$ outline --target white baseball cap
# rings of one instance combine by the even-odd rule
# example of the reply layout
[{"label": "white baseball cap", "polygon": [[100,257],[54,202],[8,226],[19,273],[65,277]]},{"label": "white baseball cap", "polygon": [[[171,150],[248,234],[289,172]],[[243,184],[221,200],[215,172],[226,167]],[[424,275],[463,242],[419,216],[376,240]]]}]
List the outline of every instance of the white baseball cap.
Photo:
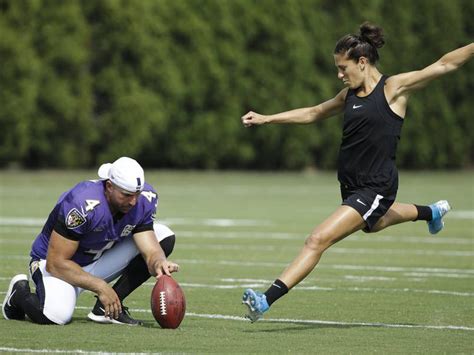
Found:
[{"label": "white baseball cap", "polygon": [[143,190],[145,181],[144,170],[136,160],[128,157],[122,157],[111,163],[106,163],[101,165],[98,171],[98,176],[103,180],[110,180],[115,185],[131,193],[141,192]]}]

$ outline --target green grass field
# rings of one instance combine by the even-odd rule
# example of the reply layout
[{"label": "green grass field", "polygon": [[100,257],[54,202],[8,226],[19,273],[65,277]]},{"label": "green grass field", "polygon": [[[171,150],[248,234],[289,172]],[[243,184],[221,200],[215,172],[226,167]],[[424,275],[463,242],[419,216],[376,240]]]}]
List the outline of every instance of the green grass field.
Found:
[{"label": "green grass field", "polygon": [[[429,235],[425,222],[408,223],[390,228],[376,234],[357,233],[332,247],[324,256],[320,264],[307,279],[274,305],[263,321],[251,324],[243,319],[244,308],[240,303],[243,290],[250,285],[264,291],[297,253],[309,232],[339,205],[339,192],[334,173],[287,174],[166,172],[147,172],[147,180],[155,186],[160,195],[159,218],[176,232],[178,240],[171,259],[180,263],[181,271],[175,276],[187,296],[187,314],[179,330],[161,330],[149,311],[149,298],[153,284],[152,279],[124,301],[134,317],[145,320],[145,326],[137,328],[122,326],[93,324],[85,318],[95,300],[92,293],[82,293],[72,323],[66,326],[39,326],[28,322],[0,320],[0,352],[89,353],[336,353],[352,354],[391,353],[407,354],[474,353],[474,173],[401,172],[399,201],[426,204],[444,198],[449,200],[454,210],[446,217],[446,228],[436,237]],[[96,177],[94,172],[39,172],[0,172],[0,298],[2,302],[10,280],[15,273],[27,273],[29,247],[59,195],[80,180]]]}]

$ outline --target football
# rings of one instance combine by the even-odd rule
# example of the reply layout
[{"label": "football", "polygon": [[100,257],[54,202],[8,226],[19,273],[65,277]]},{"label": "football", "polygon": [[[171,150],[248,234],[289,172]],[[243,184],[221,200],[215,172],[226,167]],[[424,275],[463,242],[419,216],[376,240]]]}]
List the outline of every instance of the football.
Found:
[{"label": "football", "polygon": [[178,283],[171,277],[166,275],[162,275],[158,279],[152,291],[151,298],[151,307],[152,313],[159,325],[163,328],[175,329],[178,328],[184,317],[186,308],[186,303],[184,294]]}]

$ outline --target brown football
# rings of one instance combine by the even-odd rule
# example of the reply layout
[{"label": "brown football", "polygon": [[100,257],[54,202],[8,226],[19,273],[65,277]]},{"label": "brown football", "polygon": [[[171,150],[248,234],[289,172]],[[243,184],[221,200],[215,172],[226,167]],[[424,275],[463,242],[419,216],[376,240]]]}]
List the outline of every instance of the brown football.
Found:
[{"label": "brown football", "polygon": [[186,308],[186,303],[184,294],[178,283],[171,277],[163,274],[157,281],[152,291],[151,298],[151,309],[154,317],[162,328],[167,328],[174,329],[178,328],[184,317]]}]

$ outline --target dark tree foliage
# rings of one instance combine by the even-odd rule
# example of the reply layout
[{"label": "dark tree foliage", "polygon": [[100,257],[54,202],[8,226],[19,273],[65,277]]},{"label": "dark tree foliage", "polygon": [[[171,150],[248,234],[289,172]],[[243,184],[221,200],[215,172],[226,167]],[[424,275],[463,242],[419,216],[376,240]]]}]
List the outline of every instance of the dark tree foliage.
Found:
[{"label": "dark tree foliage", "polygon": [[[474,37],[474,3],[470,0],[368,1],[282,0],[0,0],[0,166],[20,165],[26,167],[89,167],[122,155],[134,156],[148,167],[215,169],[302,169],[308,167],[331,169],[335,167],[341,135],[342,116],[311,125],[272,125],[247,129],[241,126],[240,117],[249,110],[270,114],[299,107],[312,106],[333,97],[342,88],[334,65],[333,52],[336,41],[347,33],[355,33],[362,22],[368,20],[384,27],[386,44],[380,51],[379,69],[388,75],[420,69],[434,62],[446,52],[471,42]],[[472,61],[457,72],[434,82],[425,89],[412,96],[399,147],[398,162],[402,168],[463,168],[472,166],[474,159],[474,128],[473,119],[474,65]]]}]

